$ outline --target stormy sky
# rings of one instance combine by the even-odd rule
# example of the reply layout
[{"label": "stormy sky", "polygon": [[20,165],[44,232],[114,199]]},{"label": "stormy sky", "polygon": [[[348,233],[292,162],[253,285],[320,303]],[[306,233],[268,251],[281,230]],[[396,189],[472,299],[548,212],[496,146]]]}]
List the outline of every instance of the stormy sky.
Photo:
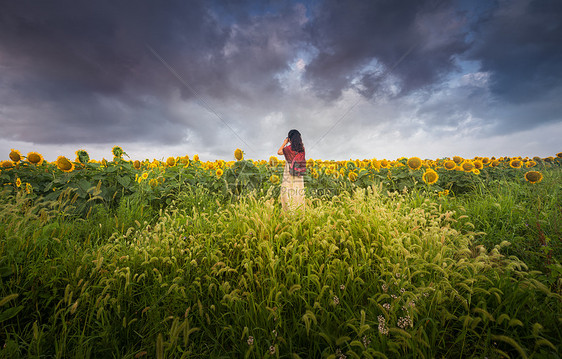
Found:
[{"label": "stormy sky", "polygon": [[132,159],[162,159],[171,156],[199,154],[202,160],[233,159],[233,150],[243,148],[247,158],[266,159],[275,154],[290,129],[300,130],[309,158],[326,159],[422,157],[435,159],[450,156],[550,156],[562,150],[562,2],[558,0],[514,0],[504,1],[446,0],[246,1],[242,0],[134,1],[101,1],[0,1],[0,159],[7,159],[11,147],[23,153],[38,151],[51,161],[60,155],[74,158],[74,151],[85,148],[94,159],[111,158],[111,147],[119,144]]}]

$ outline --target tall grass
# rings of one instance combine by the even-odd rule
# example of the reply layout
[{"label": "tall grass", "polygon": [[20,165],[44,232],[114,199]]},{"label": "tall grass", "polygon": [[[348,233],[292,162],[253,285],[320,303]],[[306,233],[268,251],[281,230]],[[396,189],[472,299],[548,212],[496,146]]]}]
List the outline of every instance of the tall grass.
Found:
[{"label": "tall grass", "polygon": [[486,233],[478,237],[476,242],[485,245],[489,250],[497,244],[507,240],[510,245],[502,249],[502,254],[516,256],[527,264],[531,269],[538,270],[548,273],[554,271],[553,284],[557,286],[558,293],[562,295],[562,288],[561,283],[555,283],[562,272],[556,271],[562,259],[562,169],[554,168],[544,172],[544,180],[539,184],[533,184],[522,181],[497,180],[484,185],[476,186],[474,191],[450,200],[441,199],[445,206],[451,210],[461,211],[469,217],[477,230]]},{"label": "tall grass", "polygon": [[463,202],[464,212],[449,202],[432,199],[419,193],[387,193],[377,186],[367,190],[333,197],[331,201],[309,200],[305,215],[283,215],[275,198],[241,197],[240,202],[218,205],[209,195],[187,196],[157,214],[143,212],[142,203],[122,203],[120,212],[105,213],[101,210],[84,219],[64,217],[60,202],[30,204],[21,197],[6,200],[1,213],[0,286],[0,357],[132,357],[280,357],[291,358],[396,357],[555,357],[560,356],[562,297],[546,286],[542,272],[533,271],[519,258],[502,255],[510,242],[482,245],[482,231],[477,208]]}]

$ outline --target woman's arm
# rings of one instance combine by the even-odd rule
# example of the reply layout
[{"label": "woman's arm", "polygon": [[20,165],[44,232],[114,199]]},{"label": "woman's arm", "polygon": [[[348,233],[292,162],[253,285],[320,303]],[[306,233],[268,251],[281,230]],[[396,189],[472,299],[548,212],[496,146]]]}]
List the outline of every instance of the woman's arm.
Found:
[{"label": "woman's arm", "polygon": [[283,150],[284,146],[285,147],[289,141],[289,140],[290,139],[286,138],[283,143],[281,147],[279,149],[277,153],[279,155],[284,155]]}]

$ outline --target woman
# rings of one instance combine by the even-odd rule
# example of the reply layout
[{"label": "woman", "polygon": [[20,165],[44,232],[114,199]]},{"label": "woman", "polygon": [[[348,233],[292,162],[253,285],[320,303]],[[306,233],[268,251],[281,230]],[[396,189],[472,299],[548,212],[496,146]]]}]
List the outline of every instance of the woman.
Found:
[{"label": "woman", "polygon": [[293,211],[297,209],[305,210],[305,196],[304,181],[302,176],[294,176],[290,174],[290,166],[297,153],[305,151],[300,132],[294,129],[289,132],[287,137],[278,151],[278,155],[284,155],[286,160],[281,188],[280,200],[284,211]]}]

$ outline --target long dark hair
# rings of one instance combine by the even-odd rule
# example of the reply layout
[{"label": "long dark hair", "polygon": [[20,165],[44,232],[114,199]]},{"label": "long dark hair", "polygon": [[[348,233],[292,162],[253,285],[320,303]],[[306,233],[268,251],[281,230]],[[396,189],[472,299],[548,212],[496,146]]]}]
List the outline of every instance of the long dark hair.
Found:
[{"label": "long dark hair", "polygon": [[295,129],[289,130],[288,137],[291,143],[291,149],[295,152],[304,152],[304,145],[303,145],[301,136],[300,132]]}]

